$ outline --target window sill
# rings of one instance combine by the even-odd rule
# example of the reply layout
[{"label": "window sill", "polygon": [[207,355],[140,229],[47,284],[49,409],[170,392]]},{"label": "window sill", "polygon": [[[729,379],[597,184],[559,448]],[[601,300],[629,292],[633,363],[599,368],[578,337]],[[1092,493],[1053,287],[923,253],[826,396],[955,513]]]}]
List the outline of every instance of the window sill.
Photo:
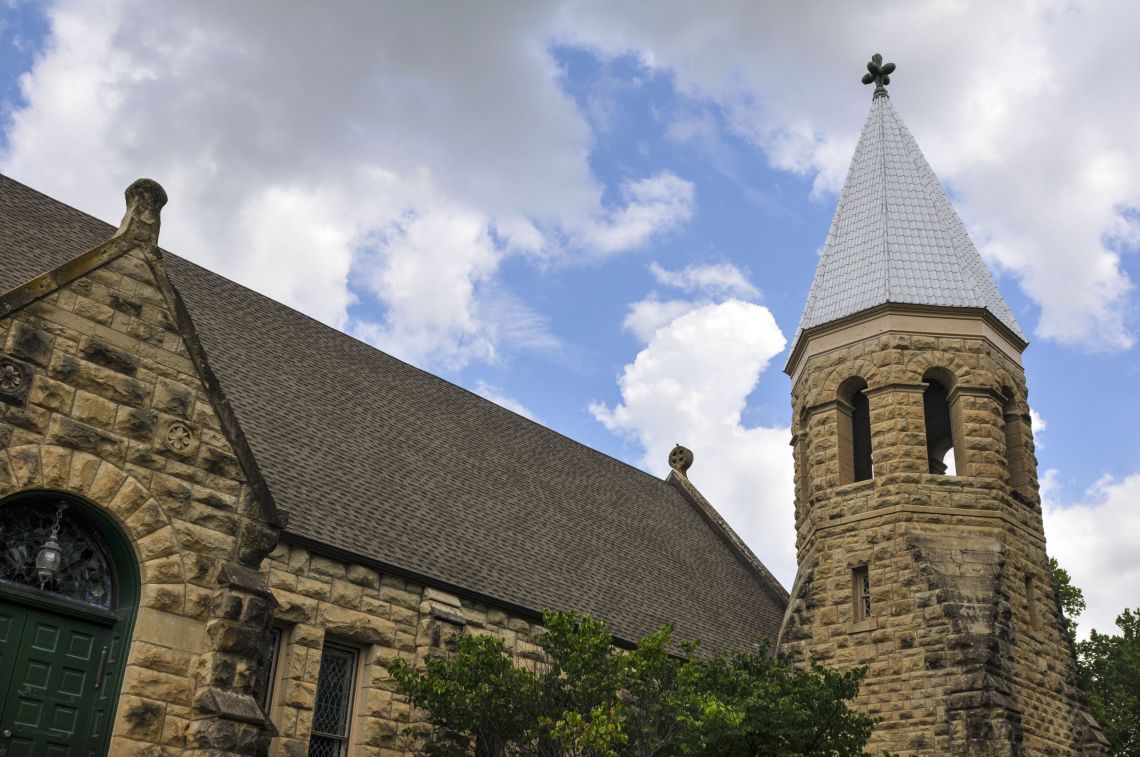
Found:
[{"label": "window sill", "polygon": [[877,616],[861,621],[849,623],[849,633],[857,633],[871,631],[877,629]]}]

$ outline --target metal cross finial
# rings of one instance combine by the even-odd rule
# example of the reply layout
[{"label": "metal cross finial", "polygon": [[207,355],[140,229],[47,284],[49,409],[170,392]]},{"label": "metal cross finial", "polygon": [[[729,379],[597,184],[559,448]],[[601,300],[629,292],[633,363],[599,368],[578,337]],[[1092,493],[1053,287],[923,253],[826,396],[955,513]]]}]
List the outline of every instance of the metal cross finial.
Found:
[{"label": "metal cross finial", "polygon": [[884,63],[881,54],[875,53],[867,64],[868,73],[863,76],[862,83],[867,84],[875,83],[876,87],[873,94],[873,99],[880,97],[890,97],[885,86],[890,84],[890,74],[894,72],[896,67],[894,63]]}]

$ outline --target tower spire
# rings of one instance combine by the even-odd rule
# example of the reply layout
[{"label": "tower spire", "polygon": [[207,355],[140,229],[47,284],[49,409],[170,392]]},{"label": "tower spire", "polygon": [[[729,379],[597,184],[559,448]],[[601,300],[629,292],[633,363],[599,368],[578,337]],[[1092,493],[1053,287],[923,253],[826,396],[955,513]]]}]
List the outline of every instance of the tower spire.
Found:
[{"label": "tower spire", "polygon": [[949,198],[883,89],[895,65],[881,63],[882,56],[875,54],[864,80],[877,86],[816,271],[795,339],[797,345],[806,331],[888,304],[984,311],[1023,349],[1025,338],[966,231]]}]

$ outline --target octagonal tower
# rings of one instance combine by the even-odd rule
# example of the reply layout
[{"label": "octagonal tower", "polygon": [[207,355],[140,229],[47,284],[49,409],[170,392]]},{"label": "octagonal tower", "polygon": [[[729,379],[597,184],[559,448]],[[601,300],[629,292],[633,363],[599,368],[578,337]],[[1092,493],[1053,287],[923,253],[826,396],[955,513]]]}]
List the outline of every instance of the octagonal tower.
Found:
[{"label": "octagonal tower", "polygon": [[1104,742],[1078,686],[1072,648],[1063,630],[1046,553],[1022,353],[1028,344],[945,193],[886,94],[892,66],[875,57],[864,80],[877,86],[810,292],[786,371],[792,378],[798,573],[780,639],[781,650],[837,668],[870,667],[857,706],[881,718],[869,750],[916,754],[1103,754]]}]

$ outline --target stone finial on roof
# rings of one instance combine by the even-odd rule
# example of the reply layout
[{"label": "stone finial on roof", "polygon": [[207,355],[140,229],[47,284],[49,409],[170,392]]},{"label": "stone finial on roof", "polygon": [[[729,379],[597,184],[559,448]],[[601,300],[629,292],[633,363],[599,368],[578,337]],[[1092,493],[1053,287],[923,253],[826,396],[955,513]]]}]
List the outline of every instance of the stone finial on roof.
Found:
[{"label": "stone finial on roof", "polygon": [[875,53],[867,64],[868,73],[863,76],[862,81],[864,85],[874,83],[876,87],[873,94],[873,99],[881,97],[890,97],[885,87],[890,84],[890,74],[894,72],[896,67],[894,63],[883,63],[882,54]]},{"label": "stone finial on roof", "polygon": [[680,474],[685,475],[692,464],[694,460],[693,452],[687,448],[677,444],[670,453],[668,457],[668,463],[671,469],[675,470]]},{"label": "stone finial on roof", "polygon": [[144,177],[133,182],[125,191],[126,209],[123,219],[115,236],[128,237],[133,241],[144,245],[153,246],[157,245],[160,223],[160,211],[168,200],[167,194],[158,182]]}]

